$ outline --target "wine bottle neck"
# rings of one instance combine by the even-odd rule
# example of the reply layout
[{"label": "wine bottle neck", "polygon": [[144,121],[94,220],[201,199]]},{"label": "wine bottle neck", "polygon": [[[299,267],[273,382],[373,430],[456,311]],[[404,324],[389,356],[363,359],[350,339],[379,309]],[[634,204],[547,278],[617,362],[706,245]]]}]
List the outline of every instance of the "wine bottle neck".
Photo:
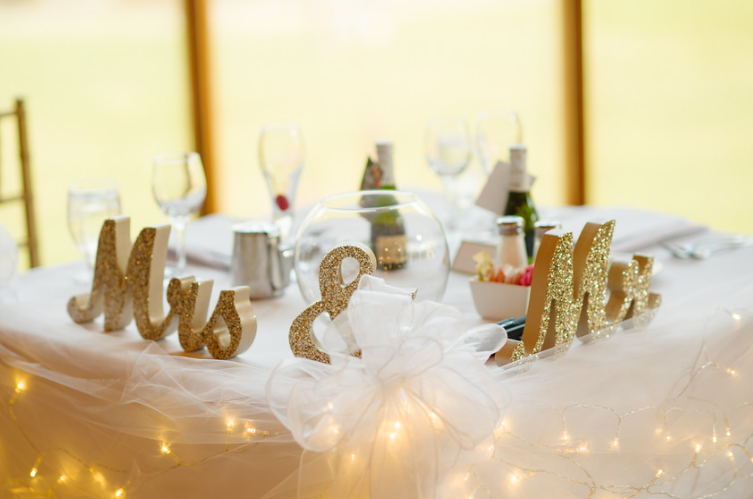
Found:
[{"label": "wine bottle neck", "polygon": [[393,147],[392,142],[387,141],[377,143],[377,161],[381,171],[380,188],[387,189],[395,189],[395,183],[393,165]]},{"label": "wine bottle neck", "polygon": [[512,192],[528,192],[530,188],[529,177],[527,171],[527,150],[525,145],[516,145],[511,147],[510,152],[510,179],[509,190]]}]

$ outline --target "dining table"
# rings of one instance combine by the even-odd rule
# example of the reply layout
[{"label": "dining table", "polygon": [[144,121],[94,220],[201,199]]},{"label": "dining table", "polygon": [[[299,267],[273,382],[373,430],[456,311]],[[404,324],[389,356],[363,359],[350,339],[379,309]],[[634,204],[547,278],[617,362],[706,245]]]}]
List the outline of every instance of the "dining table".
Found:
[{"label": "dining table", "polygon": [[[661,295],[661,305],[642,320],[630,320],[604,338],[577,338],[564,349],[499,367],[492,359],[481,366],[503,398],[502,410],[488,439],[463,450],[463,457],[441,466],[418,463],[380,463],[378,480],[387,484],[393,471],[398,474],[391,491],[397,497],[540,498],[750,498],[753,490],[753,246],[742,245],[699,257],[678,258],[669,248],[693,242],[723,240],[729,235],[675,215],[625,206],[564,206],[540,208],[542,218],[559,220],[575,237],[589,219],[616,220],[611,257],[630,259],[635,252],[655,256],[650,291]],[[258,327],[250,349],[228,360],[213,359],[206,350],[185,353],[176,334],[157,341],[142,339],[133,322],[120,331],[104,332],[101,317],[90,323],[76,324],[65,311],[69,299],[90,289],[75,280],[85,263],[76,261],[31,269],[17,276],[0,294],[0,489],[3,497],[108,498],[166,498],[246,497],[250,498],[383,497],[364,479],[350,479],[337,446],[321,453],[304,447],[270,404],[293,382],[270,383],[281,367],[296,361],[288,342],[291,323],[308,305],[293,280],[280,297],[252,301]],[[188,225],[189,265],[185,274],[214,281],[212,302],[233,283],[228,264],[232,246],[232,217],[211,214]],[[441,306],[451,307],[469,329],[493,322],[478,316],[466,273],[451,269]],[[440,447],[428,447],[415,435],[409,455],[420,456],[419,449],[443,462],[448,454]],[[425,489],[400,489],[407,469]],[[466,233],[448,234],[451,255],[455,255]],[[460,434],[472,429],[457,427]]]}]

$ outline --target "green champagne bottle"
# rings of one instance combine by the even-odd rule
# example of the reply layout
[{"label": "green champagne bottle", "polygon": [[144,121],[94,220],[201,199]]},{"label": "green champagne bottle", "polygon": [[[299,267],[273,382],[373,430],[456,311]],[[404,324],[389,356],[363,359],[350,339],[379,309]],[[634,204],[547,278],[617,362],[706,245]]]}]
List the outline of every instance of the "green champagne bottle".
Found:
[{"label": "green champagne bottle", "polygon": [[[382,270],[395,270],[403,268],[407,263],[408,257],[404,221],[402,216],[397,210],[382,210],[377,212],[371,224],[371,245],[377,260],[377,269]],[[377,163],[381,172],[381,177],[378,183],[378,189],[388,191],[396,189],[393,166],[393,145],[391,141],[381,141],[376,144],[377,154]],[[393,195],[386,193],[377,197],[376,207],[386,207],[396,205],[397,201]]]},{"label": "green champagne bottle", "polygon": [[510,151],[510,163],[511,161],[509,192],[507,203],[503,215],[513,215],[522,217],[524,221],[523,228],[525,234],[526,248],[530,264],[532,259],[535,234],[535,224],[539,218],[535,205],[530,194],[530,182],[527,170],[527,147],[521,144],[511,146]]}]

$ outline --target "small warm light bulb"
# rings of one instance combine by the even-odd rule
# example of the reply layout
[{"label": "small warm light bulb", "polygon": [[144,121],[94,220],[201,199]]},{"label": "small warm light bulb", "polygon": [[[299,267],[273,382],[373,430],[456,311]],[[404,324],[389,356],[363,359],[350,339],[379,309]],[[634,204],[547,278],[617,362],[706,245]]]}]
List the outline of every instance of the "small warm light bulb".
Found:
[{"label": "small warm light bulb", "polygon": [[36,467],[34,468],[32,468],[30,472],[30,477],[34,478],[36,475],[38,471]]},{"label": "small warm light bulb", "polygon": [[401,427],[401,423],[398,421],[394,423],[394,427],[395,429],[399,429]]},{"label": "small warm light bulb", "polygon": [[726,435],[727,437],[731,437],[731,431],[729,427],[726,430]]},{"label": "small warm light bulb", "polygon": [[712,441],[713,443],[717,443],[717,436],[718,435],[714,434],[712,436]]},{"label": "small warm light bulb", "polygon": [[727,456],[729,459],[734,461],[734,456],[732,452],[730,451],[728,451],[727,454]]},{"label": "small warm light bulb", "polygon": [[588,451],[587,445],[583,444],[582,445],[578,447],[578,452],[583,453],[587,453]]},{"label": "small warm light bulb", "polygon": [[700,444],[696,444],[695,448],[695,452],[698,453],[702,450],[700,449],[702,448]]},{"label": "small warm light bulb", "polygon": [[66,475],[61,475],[58,480],[59,483],[65,482],[66,478],[67,478]]},{"label": "small warm light bulb", "polygon": [[657,478],[661,476],[664,473],[663,470],[659,469],[656,473],[656,475],[655,475]]},{"label": "small warm light bulb", "polygon": [[170,452],[170,451],[169,447],[165,444],[163,444],[161,448],[161,452],[165,454],[169,454]]},{"label": "small warm light bulb", "polygon": [[671,441],[671,436],[668,434],[667,433],[666,439],[667,441]]},{"label": "small warm light bulb", "polygon": [[230,418],[228,418],[227,421],[227,427],[228,429],[232,429],[234,427],[235,423],[234,419]]},{"label": "small warm light bulb", "polygon": [[351,461],[354,462],[355,462],[356,458],[356,456],[353,452],[353,454],[351,454]]},{"label": "small warm light bulb", "polygon": [[739,321],[741,319],[741,315],[737,313],[732,313],[731,315],[734,320]]},{"label": "small warm light bulb", "polygon": [[612,445],[615,449],[619,448],[619,438],[615,438],[612,443]]},{"label": "small warm light bulb", "polygon": [[118,498],[124,497],[124,491],[121,487],[121,489],[118,489],[115,493],[115,497]]},{"label": "small warm light bulb", "polygon": [[520,478],[515,474],[513,474],[510,478],[510,480],[512,484],[516,484],[519,482]]},{"label": "small warm light bulb", "polygon": [[396,438],[396,433],[392,432],[394,433],[390,433],[389,437],[392,441],[393,440]]},{"label": "small warm light bulb", "polygon": [[26,385],[24,381],[19,381],[16,385],[15,392],[18,393],[19,393],[25,390],[26,389]]},{"label": "small warm light bulb", "polygon": [[246,429],[247,433],[248,433],[252,435],[256,433],[256,431],[257,431],[255,427],[249,427]]},{"label": "small warm light bulb", "polygon": [[562,439],[565,440],[569,440],[569,435],[567,431],[563,431],[562,435]]}]

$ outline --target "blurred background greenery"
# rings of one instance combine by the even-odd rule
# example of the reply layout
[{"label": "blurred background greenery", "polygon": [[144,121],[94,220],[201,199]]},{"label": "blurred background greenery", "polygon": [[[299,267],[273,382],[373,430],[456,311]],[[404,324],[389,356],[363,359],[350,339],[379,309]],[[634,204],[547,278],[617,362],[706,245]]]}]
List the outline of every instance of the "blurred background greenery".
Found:
[{"label": "blurred background greenery", "polygon": [[[309,205],[325,195],[357,189],[365,160],[377,139],[394,139],[397,185],[440,190],[440,182],[425,163],[423,139],[425,120],[454,114],[472,120],[485,108],[514,108],[521,114],[531,173],[539,177],[532,194],[540,206],[562,204],[566,201],[564,164],[565,136],[561,0],[215,0],[207,2],[214,112],[216,210],[243,218],[271,215],[270,203],[257,160],[257,132],[264,121],[295,121],[302,125],[308,157],[298,193],[298,205]],[[601,205],[621,204],[673,212],[725,230],[753,233],[753,140],[753,3],[746,0],[583,0],[586,167],[586,202]],[[109,177],[119,181],[125,214],[130,214],[134,233],[145,225],[167,222],[151,197],[151,157],[160,152],[192,149],[191,101],[183,1],[177,0],[0,0],[0,108],[9,108],[17,95],[26,99],[42,263],[48,265],[80,258],[66,228],[66,184],[79,179]],[[469,193],[484,181],[476,158],[460,181]],[[0,213],[0,223],[19,234],[21,218],[5,207]],[[2,168],[1,191],[12,191],[19,182],[14,171]],[[12,164],[13,147],[3,144],[2,165]]]}]

